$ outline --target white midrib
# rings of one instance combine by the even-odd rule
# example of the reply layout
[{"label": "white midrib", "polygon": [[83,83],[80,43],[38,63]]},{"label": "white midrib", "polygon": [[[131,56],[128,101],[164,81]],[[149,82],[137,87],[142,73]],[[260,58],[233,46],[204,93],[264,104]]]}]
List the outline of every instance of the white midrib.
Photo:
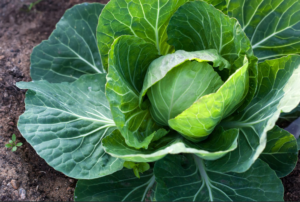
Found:
[{"label": "white midrib", "polygon": [[134,192],[138,189],[146,185],[148,186],[146,187],[142,198],[141,201],[144,201],[145,199],[145,197],[148,191],[153,185],[155,182],[155,176],[153,175],[150,179],[150,180],[145,183],[141,185],[136,187],[125,196],[122,201],[126,201],[127,198]]},{"label": "white midrib", "polygon": [[[290,25],[287,27],[279,31],[275,32],[271,35],[265,39],[254,45],[253,44],[253,49],[259,46],[259,45],[267,40],[273,36],[279,33],[281,33],[281,32],[293,27],[295,25],[299,23],[299,20],[298,22],[292,25]],[[288,7],[281,15],[277,24],[275,28],[276,31],[277,29],[277,28],[282,18],[289,9],[296,3],[298,2],[296,1]],[[276,7],[277,8],[280,4],[281,6],[281,4],[283,1]],[[273,9],[273,11],[271,13],[275,11]]]},{"label": "white midrib", "polygon": [[[199,156],[193,155],[196,165],[197,166],[201,177],[207,188],[209,193],[209,197],[210,201],[214,201],[213,198],[211,187],[211,183],[209,178],[206,172],[204,162],[203,164],[203,160],[198,157]],[[195,195],[194,199],[196,199],[197,195]],[[197,194],[199,193],[198,191]]]},{"label": "white midrib", "polygon": [[58,38],[56,38],[61,44],[67,48],[76,55],[79,59],[83,61],[91,67],[98,73],[102,73],[97,67],[92,64],[82,57],[70,47],[61,42]]},{"label": "white midrib", "polygon": [[260,6],[264,1],[265,0],[261,0],[261,1],[257,6],[254,12],[253,13],[253,14],[249,20],[245,26],[244,24],[243,31],[245,31],[245,30],[251,22],[257,11]]},{"label": "white midrib", "polygon": [[[67,109],[65,105],[64,107],[66,110],[63,110],[56,108],[49,107],[45,105],[45,106],[42,107],[53,110],[61,111],[61,112],[69,114],[84,120],[88,120],[92,121],[99,122],[107,124],[115,124],[113,120],[105,117],[101,117],[104,119],[102,120],[100,120],[87,117],[78,115],[79,114],[74,113],[71,111],[67,110]],[[51,99],[55,102],[60,103],[60,101],[58,101],[53,98],[46,93],[35,88],[34,87],[34,91],[38,92]]]},{"label": "white midrib", "polygon": [[282,32],[283,31],[287,30],[288,29],[292,27],[290,26],[289,26],[284,29],[273,33],[267,37],[257,43],[252,46],[253,49],[257,48],[258,46],[266,41],[275,35]]},{"label": "white midrib", "polygon": [[156,25],[155,30],[156,44],[159,56],[161,53],[159,43],[158,29],[158,25],[160,10],[160,0],[158,0],[158,7],[157,12]]},{"label": "white midrib", "polygon": [[[159,37],[158,28],[159,30],[158,26],[160,11],[160,0],[158,0],[158,6],[157,10],[156,23],[155,27],[152,25],[146,17],[145,12],[143,6],[141,2],[141,0],[139,0],[140,6],[141,6],[144,17],[144,18],[148,24],[149,24],[151,28],[152,27],[155,32],[155,36],[156,40],[155,41],[159,56],[161,53],[159,43]],[[150,40],[154,42],[154,40],[149,38]]]},{"label": "white midrib", "polygon": [[258,24],[255,29],[251,38],[250,43],[252,44],[254,36],[256,35],[257,29],[264,20],[272,13],[276,10],[279,5],[281,5],[281,3],[280,3],[274,8],[266,15],[264,17]]},{"label": "white midrib", "polygon": [[199,157],[195,155],[193,155],[195,163],[199,171],[199,173],[201,177],[203,183],[202,185],[194,197],[194,200],[195,202],[197,197],[204,185],[206,185],[207,188],[209,193],[209,199],[210,201],[214,201],[214,198],[212,193],[212,189],[214,189],[216,190],[228,198],[228,201],[232,201],[232,199],[223,191],[217,187],[212,184],[210,179],[206,171],[205,166],[202,159]]},{"label": "white midrib", "polygon": [[154,185],[155,181],[155,176],[153,175],[149,181],[146,183],[150,182],[149,183],[145,190],[141,201],[144,201],[147,193],[148,193],[149,189]]}]

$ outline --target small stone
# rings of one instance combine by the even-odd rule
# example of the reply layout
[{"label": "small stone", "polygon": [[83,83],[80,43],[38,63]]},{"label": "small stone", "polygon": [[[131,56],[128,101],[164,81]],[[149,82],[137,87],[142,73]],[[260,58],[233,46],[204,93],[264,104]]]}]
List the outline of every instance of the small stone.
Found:
[{"label": "small stone", "polygon": [[74,190],[74,188],[68,187],[67,190],[67,192],[72,193]]},{"label": "small stone", "polygon": [[19,194],[17,190],[16,189],[14,192],[15,196],[17,196],[18,198]]},{"label": "small stone", "polygon": [[19,190],[19,194],[21,198],[21,199],[25,199],[26,197],[26,193],[25,189],[21,188]]},{"label": "small stone", "polygon": [[74,179],[69,179],[70,184],[71,183],[74,183]]},{"label": "small stone", "polygon": [[0,60],[4,59],[5,57],[6,56],[2,55],[0,56]]},{"label": "small stone", "polygon": [[11,182],[10,182],[13,188],[17,190],[19,187],[19,182],[15,180],[11,180]]},{"label": "small stone", "polygon": [[8,125],[14,126],[14,123],[13,122],[9,122]]}]

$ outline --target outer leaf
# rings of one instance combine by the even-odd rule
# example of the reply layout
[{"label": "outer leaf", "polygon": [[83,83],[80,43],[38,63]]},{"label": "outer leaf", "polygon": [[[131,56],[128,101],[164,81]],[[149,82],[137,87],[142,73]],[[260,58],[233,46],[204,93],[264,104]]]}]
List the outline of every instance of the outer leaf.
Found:
[{"label": "outer leaf", "polygon": [[105,74],[97,74],[93,75],[85,75],[73,83],[69,83],[51,84],[46,81],[31,82],[29,83],[21,82],[16,85],[20,88],[28,90],[26,96],[26,111],[19,119],[18,127],[23,136],[33,147],[40,156],[45,159],[48,164],[64,174],[74,178],[83,179],[92,179],[107,175],[119,170],[123,167],[123,161],[112,157],[105,153],[101,145],[101,140],[108,134],[115,130],[115,125],[112,119],[108,102],[105,96],[105,86],[106,81]]},{"label": "outer leaf", "polygon": [[149,198],[147,195],[148,192],[154,184],[155,180],[152,169],[140,175],[140,178],[137,178],[134,174],[132,170],[124,169],[111,175],[96,179],[92,180],[79,180],[76,187],[74,195],[75,195],[75,201],[144,201]]},{"label": "outer leaf", "polygon": [[[151,62],[158,57],[157,53],[154,45],[134,36],[120,36],[113,44],[109,54],[109,72],[107,76],[108,80],[106,87],[106,95],[109,101],[115,123],[129,146],[137,148],[146,148],[152,140],[158,133],[154,132],[160,128],[153,120],[150,114],[149,110],[141,110],[139,107],[139,94],[142,87],[144,78],[148,67]],[[167,131],[159,131],[165,133]]]},{"label": "outer leaf", "polygon": [[193,159],[192,155],[178,156],[170,155],[155,164],[154,172],[156,177],[157,185],[155,193],[155,197],[157,201],[283,201],[283,185],[274,172],[267,164],[260,160],[257,160],[253,166],[249,170],[244,173],[222,173],[211,170],[206,167],[201,159],[197,157]]},{"label": "outer leaf", "polygon": [[166,54],[172,51],[172,47],[166,43],[167,37],[167,33],[166,31],[168,23],[171,17],[178,8],[179,7],[190,0],[179,0],[175,1],[171,0],[130,0],[132,1],[124,0],[111,0],[106,6],[100,16],[97,31],[98,43],[104,67],[107,68],[108,64],[108,53],[114,40],[120,36],[125,35],[132,35],[143,39],[155,45],[159,54]]},{"label": "outer leaf", "polygon": [[190,107],[174,118],[169,120],[169,126],[182,134],[187,138],[191,140],[196,142],[209,135],[214,129],[221,120],[231,114],[240,104],[243,99],[244,99],[248,89],[249,84],[248,83],[249,80],[248,75],[248,61],[246,61],[243,67],[239,69],[219,88],[217,92],[209,94],[199,98],[196,102],[193,103]]},{"label": "outer leaf", "polygon": [[251,41],[255,56],[258,56],[259,61],[263,61],[267,59],[272,59],[295,53],[300,53],[300,17],[299,19],[300,11],[300,0],[235,0],[233,1],[229,1],[228,8],[228,15],[237,18],[248,37]]},{"label": "outer leaf", "polygon": [[212,6],[202,1],[196,1],[194,2],[188,2],[179,8],[172,17],[168,26],[168,43],[174,46],[176,50],[194,51],[212,49],[216,49],[222,57],[226,59],[229,63],[233,65],[222,78],[225,76],[224,81],[239,68],[243,65],[245,55],[247,55],[249,62],[249,89],[248,94],[242,107],[244,108],[252,99],[257,87],[257,59],[254,57],[249,40],[235,18],[230,18]]},{"label": "outer leaf", "polygon": [[280,118],[285,120],[291,122],[295,120],[299,117],[300,117],[300,104],[290,112],[288,113],[282,113],[280,117]]},{"label": "outer leaf", "polygon": [[274,127],[274,128],[267,133],[267,142],[266,147],[260,156],[260,160],[261,159],[267,163],[268,163],[271,168],[275,171],[278,177],[283,177],[289,174],[295,167],[297,163],[298,157],[297,143],[296,140],[293,135],[282,129],[277,126]]},{"label": "outer leaf", "polygon": [[162,158],[168,154],[172,154],[187,153],[195,154],[199,156],[204,159],[210,160],[214,160],[219,158],[223,156],[230,151],[233,151],[237,146],[237,139],[239,131],[235,129],[225,131],[221,128],[218,128],[214,133],[210,135],[208,139],[200,143],[195,144],[187,140],[180,135],[175,133],[169,135],[149,145],[149,147],[147,150],[141,149],[134,149],[126,145],[124,138],[120,135],[118,131],[114,131],[111,135],[106,137],[103,141],[103,145],[106,151],[113,156],[123,159],[127,161],[142,162],[149,162],[156,161]]},{"label": "outer leaf", "polygon": [[[287,127],[284,129],[293,135],[297,140],[297,145],[298,145],[297,147],[299,151],[300,149],[300,137],[299,139],[300,133],[300,117],[298,118],[294,121]],[[290,119],[294,119],[295,116],[297,112],[299,113],[299,107],[300,105],[298,105],[298,107],[294,109],[298,111],[296,111],[296,113],[294,110],[290,113],[286,113],[284,117]]]},{"label": "outer leaf", "polygon": [[293,55],[282,58],[263,62],[259,64],[259,88],[252,102],[242,111],[240,113],[230,117],[222,122],[221,125],[226,128],[237,128],[241,131],[239,139],[238,149],[217,160],[218,161],[208,162],[209,167],[213,170],[226,171],[243,172],[250,168],[251,166],[263,151],[267,141],[267,132],[273,128],[281,112],[288,112],[298,105],[300,98],[300,93],[299,89],[300,83],[300,56]]},{"label": "outer leaf", "polygon": [[[294,121],[298,118],[300,117],[300,104],[290,112],[286,113],[281,113],[280,115],[280,119],[278,121],[279,125],[281,123],[288,122],[289,122],[289,123]],[[291,133],[293,134],[292,131]]]},{"label": "outer leaf", "polygon": [[11,148],[12,146],[12,144],[8,144],[10,143],[6,144],[5,145],[6,148]]},{"label": "outer leaf", "polygon": [[31,57],[31,76],[34,81],[41,80],[46,80],[52,83],[57,83],[66,81],[70,82],[74,81],[82,75],[88,74],[102,73],[106,71],[103,69],[96,39],[96,28],[99,16],[104,5],[98,3],[84,4],[77,5],[66,11],[66,12],[56,26],[56,28],[49,38],[48,40],[42,42],[41,44],[34,48]]}]

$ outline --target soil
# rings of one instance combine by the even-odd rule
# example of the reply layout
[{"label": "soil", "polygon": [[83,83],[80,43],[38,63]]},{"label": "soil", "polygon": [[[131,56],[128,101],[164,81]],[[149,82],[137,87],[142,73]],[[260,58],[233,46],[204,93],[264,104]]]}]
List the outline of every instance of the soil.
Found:
[{"label": "soil", "polygon": [[[14,201],[18,200],[35,201],[73,201],[73,196],[76,180],[68,177],[50,167],[45,161],[38,156],[34,150],[21,135],[17,128],[18,117],[23,113],[25,108],[24,104],[25,90],[19,90],[15,85],[16,82],[23,81],[30,81],[29,66],[30,68],[30,56],[32,48],[48,37],[63,14],[65,10],[78,3],[87,2],[93,2],[84,0],[44,0],[39,3],[28,12],[28,5],[37,0],[0,0],[0,201]],[[282,179],[285,189],[284,201],[300,201],[300,160],[297,165],[291,174]],[[12,134],[16,134],[18,142],[22,142],[23,146],[19,147],[16,152],[12,152],[4,146],[11,138]],[[100,0],[95,2],[105,3],[109,0]]]}]

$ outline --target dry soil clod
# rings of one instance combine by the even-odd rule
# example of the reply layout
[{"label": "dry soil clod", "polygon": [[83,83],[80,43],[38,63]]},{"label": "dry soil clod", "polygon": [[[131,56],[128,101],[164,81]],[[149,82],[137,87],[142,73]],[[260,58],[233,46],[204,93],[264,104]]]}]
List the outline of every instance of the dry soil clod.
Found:
[{"label": "dry soil clod", "polygon": [[16,190],[19,188],[20,183],[19,182],[15,180],[11,180],[11,182],[10,182],[13,188]]}]

